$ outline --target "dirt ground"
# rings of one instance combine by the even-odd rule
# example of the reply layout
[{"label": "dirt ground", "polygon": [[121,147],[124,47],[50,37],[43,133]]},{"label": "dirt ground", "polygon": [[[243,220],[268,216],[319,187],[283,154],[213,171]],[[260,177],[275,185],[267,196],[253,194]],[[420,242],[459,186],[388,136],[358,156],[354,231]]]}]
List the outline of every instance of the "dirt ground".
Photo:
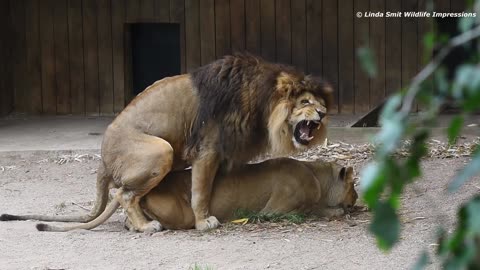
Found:
[{"label": "dirt ground", "polygon": [[[229,225],[209,232],[183,231],[165,231],[151,235],[129,232],[123,228],[124,215],[119,211],[107,223],[92,231],[75,231],[64,233],[38,232],[35,228],[36,221],[0,222],[0,269],[189,269],[196,264],[214,269],[410,269],[423,249],[431,253],[435,251],[435,231],[440,224],[452,229],[456,206],[480,190],[480,178],[476,178],[454,194],[446,194],[445,185],[455,172],[465,164],[466,158],[451,159],[427,159],[423,164],[425,175],[419,182],[409,188],[403,199],[402,216],[403,223],[401,241],[389,254],[378,250],[372,237],[368,232],[368,222],[371,217],[369,212],[353,214],[348,218],[330,221],[324,220],[311,220],[303,224],[265,224]],[[29,213],[58,214],[81,213],[92,206],[95,192],[95,174],[98,163],[98,151],[58,151],[6,152],[0,153],[0,213],[25,214]],[[429,265],[430,269],[439,268],[438,261]]]}]

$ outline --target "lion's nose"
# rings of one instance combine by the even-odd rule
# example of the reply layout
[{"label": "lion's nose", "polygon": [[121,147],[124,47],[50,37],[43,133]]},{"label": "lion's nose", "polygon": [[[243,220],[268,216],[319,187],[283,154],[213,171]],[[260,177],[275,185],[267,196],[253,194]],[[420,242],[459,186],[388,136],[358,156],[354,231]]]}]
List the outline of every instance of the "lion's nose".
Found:
[{"label": "lion's nose", "polygon": [[317,109],[318,110],[316,110],[320,117],[320,119],[323,119],[326,115],[327,114],[323,112]]}]

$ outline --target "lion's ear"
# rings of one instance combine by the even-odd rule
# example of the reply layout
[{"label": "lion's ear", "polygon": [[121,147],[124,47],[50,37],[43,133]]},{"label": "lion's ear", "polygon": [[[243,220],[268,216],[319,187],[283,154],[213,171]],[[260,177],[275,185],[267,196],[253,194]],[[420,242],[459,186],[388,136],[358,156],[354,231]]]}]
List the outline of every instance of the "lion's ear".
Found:
[{"label": "lion's ear", "polygon": [[277,76],[276,87],[276,91],[283,97],[288,99],[294,90],[297,83],[295,77],[288,73],[284,72],[279,72],[281,73]]}]

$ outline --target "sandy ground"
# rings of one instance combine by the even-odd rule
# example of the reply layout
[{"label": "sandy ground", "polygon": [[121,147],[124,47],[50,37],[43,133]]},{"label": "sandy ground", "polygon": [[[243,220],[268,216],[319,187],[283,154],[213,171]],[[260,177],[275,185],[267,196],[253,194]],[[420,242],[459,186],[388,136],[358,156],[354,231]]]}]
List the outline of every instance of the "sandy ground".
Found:
[{"label": "sandy ground", "polygon": [[[402,216],[403,224],[402,241],[388,254],[379,251],[368,231],[369,212],[353,214],[350,218],[330,221],[324,220],[312,220],[300,225],[291,224],[231,225],[210,232],[182,231],[166,231],[150,235],[126,231],[123,227],[124,215],[119,211],[105,224],[93,231],[76,231],[65,233],[37,232],[34,221],[0,222],[0,269],[189,269],[195,264],[216,269],[410,269],[421,250],[435,252],[435,233],[439,223],[452,229],[456,206],[477,192],[480,181],[477,177],[456,194],[447,194],[445,190],[448,179],[468,160],[464,159],[429,159],[424,162],[425,175],[421,181],[409,188],[403,199]],[[99,160],[95,158],[96,150],[79,151],[56,151],[6,152],[0,153],[0,213],[19,213],[65,214],[80,213],[91,207],[95,191],[95,174]],[[428,268],[434,269],[439,267],[438,262],[433,262]],[[61,157],[65,155],[70,156],[66,161]],[[81,157],[75,161],[72,156]]]}]

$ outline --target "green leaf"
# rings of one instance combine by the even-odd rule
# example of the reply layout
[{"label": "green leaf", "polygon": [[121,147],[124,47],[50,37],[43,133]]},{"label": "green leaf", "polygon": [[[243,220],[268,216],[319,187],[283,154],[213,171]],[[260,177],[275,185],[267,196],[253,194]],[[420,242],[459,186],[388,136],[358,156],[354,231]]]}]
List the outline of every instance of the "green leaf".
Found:
[{"label": "green leaf", "polygon": [[421,255],[418,259],[413,268],[413,270],[421,270],[425,268],[425,267],[429,262],[429,257],[427,252],[425,251],[423,251]]},{"label": "green leaf", "polygon": [[398,145],[402,137],[405,130],[405,126],[403,120],[399,117],[395,117],[387,121],[382,121],[382,128],[376,137],[377,143],[381,144],[381,148],[377,150],[380,155],[386,155],[393,152]]},{"label": "green leaf", "polygon": [[470,231],[476,234],[480,233],[480,200],[472,200],[466,205],[467,219],[467,226],[469,227]]},{"label": "green leaf", "polygon": [[385,173],[383,169],[383,164],[375,163],[370,163],[362,170],[361,175],[360,187],[362,191],[364,200],[370,208],[375,207],[376,203],[382,192],[385,185],[386,179]]},{"label": "green leaf", "polygon": [[458,137],[464,123],[464,117],[461,115],[456,115],[451,121],[449,126],[447,130],[449,143],[451,145],[455,143]]},{"label": "green leaf", "polygon": [[450,184],[447,189],[451,192],[453,192],[457,190],[468,180],[475,175],[480,172],[480,152],[478,148],[469,164],[468,163],[464,169],[458,174]]},{"label": "green leaf", "polygon": [[475,23],[476,18],[472,17],[461,17],[459,21],[458,26],[459,29],[462,33],[467,31],[471,29]]},{"label": "green leaf", "polygon": [[362,68],[367,74],[370,78],[372,78],[376,76],[377,72],[377,68],[375,60],[374,55],[371,49],[367,47],[363,47],[358,49],[357,54],[359,60]]},{"label": "green leaf", "polygon": [[447,95],[448,93],[449,87],[449,83],[447,79],[447,73],[445,68],[444,67],[440,67],[434,74],[434,79],[436,88],[439,93],[443,95]]},{"label": "green leaf", "polygon": [[379,202],[374,210],[374,217],[369,229],[377,238],[377,242],[380,248],[384,250],[388,250],[398,241],[400,232],[400,225],[398,217],[396,214],[395,210],[390,203],[386,202]]},{"label": "green leaf", "polygon": [[424,46],[426,51],[431,51],[435,45],[436,41],[436,36],[434,32],[429,32],[424,35],[423,40]]}]

